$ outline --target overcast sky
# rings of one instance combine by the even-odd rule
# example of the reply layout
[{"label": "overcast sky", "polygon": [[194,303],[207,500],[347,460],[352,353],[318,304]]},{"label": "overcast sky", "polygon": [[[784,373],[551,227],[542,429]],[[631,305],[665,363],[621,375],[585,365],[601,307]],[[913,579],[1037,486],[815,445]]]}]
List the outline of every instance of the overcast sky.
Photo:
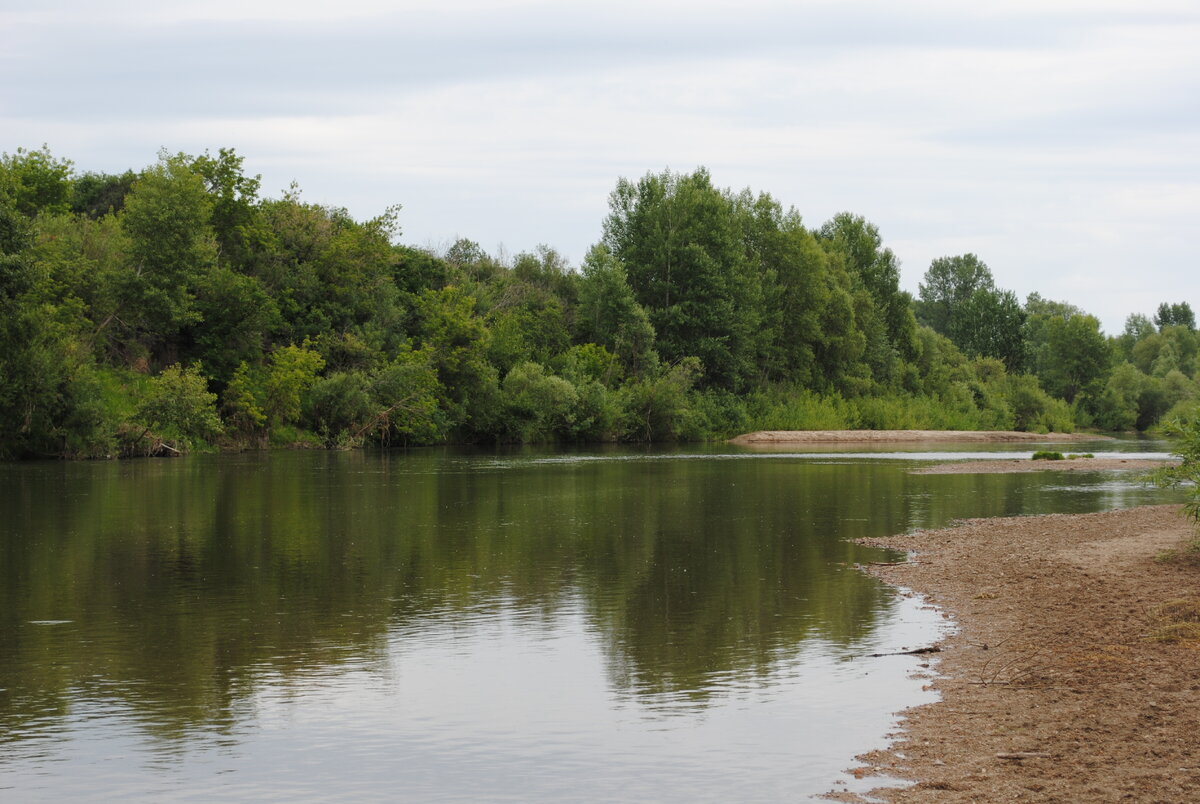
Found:
[{"label": "overcast sky", "polygon": [[1191,0],[1010,0],[985,4],[938,0],[899,3],[807,0],[537,2],[532,0],[320,0],[107,0],[0,0],[0,152],[46,144],[81,170],[119,172],[153,163],[160,148],[194,154],[233,146],[272,197],[296,180],[308,201],[347,207],[359,219],[401,203],[402,242],[437,248],[466,236],[493,253],[514,254],[545,242],[576,263],[597,239],[617,177],[707,166],[717,186],[768,192],[815,227],[841,210],[872,220],[902,263],[902,285],[914,293],[932,258],[974,251],[989,265],[1000,287],[1072,302],[1099,316],[1107,332],[1117,334],[1129,312],[1152,313],[1160,301],[1188,301],[1200,311],[1194,236],[1200,215],[1200,5]]}]

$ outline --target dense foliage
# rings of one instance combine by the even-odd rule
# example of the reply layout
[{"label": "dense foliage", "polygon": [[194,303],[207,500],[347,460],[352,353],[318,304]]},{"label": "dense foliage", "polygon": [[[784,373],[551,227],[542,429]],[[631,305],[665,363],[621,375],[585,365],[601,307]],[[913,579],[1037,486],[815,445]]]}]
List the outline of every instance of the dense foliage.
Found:
[{"label": "dense foliage", "polygon": [[0,155],[0,457],[168,454],[190,448],[264,446],[702,439],[750,429],[903,428],[1065,430],[1078,426],[1144,430],[1169,413],[1195,406],[1198,337],[1188,303],[1164,303],[1152,318],[1132,315],[1122,336],[1105,338],[1096,319],[1067,304],[997,289],[986,265],[972,254],[934,260],[915,300],[899,288],[899,261],[870,221],[845,212],[812,230],[768,194],[719,189],[704,169],[618,180],[601,236],[577,270],[545,245],[502,262],[465,239],[436,254],[399,243],[398,207],[361,222],[343,210],[305,202],[295,186],[279,198],[264,198],[232,149],[197,156],[164,153],[140,173],[82,173],[44,148]]}]

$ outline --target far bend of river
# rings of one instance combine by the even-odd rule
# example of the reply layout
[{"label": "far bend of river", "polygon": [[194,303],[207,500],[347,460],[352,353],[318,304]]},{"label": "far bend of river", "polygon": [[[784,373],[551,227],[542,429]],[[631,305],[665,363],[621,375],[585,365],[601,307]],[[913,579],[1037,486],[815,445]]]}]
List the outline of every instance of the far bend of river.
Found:
[{"label": "far bend of river", "polygon": [[914,476],[912,457],[757,453],[714,447],[645,452],[604,448],[588,452],[299,452],[116,462],[0,464],[0,801],[773,801],[806,799],[843,783],[865,789],[842,773],[856,753],[882,746],[898,709],[924,701],[917,657],[867,657],[936,640],[941,616],[855,570],[853,564],[893,556],[849,542],[975,516],[1098,510],[1179,499],[1116,473]]}]

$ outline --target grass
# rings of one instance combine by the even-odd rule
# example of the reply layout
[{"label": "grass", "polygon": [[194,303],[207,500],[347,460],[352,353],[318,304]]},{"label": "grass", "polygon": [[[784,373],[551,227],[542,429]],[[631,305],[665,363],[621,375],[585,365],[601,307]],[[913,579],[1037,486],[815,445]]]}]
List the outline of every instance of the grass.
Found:
[{"label": "grass", "polygon": [[1187,541],[1179,548],[1162,551],[1155,556],[1155,561],[1159,563],[1173,563],[1178,562],[1182,563],[1200,565],[1200,535]]},{"label": "grass", "polygon": [[1040,450],[1033,453],[1032,460],[1064,460],[1064,455],[1060,452],[1054,451]]},{"label": "grass", "polygon": [[1182,598],[1165,602],[1154,610],[1154,615],[1160,620],[1158,625],[1148,636],[1152,641],[1165,642],[1195,641],[1200,639],[1200,599],[1192,598]]}]

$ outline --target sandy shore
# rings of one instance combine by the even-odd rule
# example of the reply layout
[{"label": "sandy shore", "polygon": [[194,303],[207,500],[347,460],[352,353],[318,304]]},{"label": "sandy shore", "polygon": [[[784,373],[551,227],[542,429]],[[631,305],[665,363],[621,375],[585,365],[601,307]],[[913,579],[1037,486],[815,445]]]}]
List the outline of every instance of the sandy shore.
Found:
[{"label": "sandy shore", "polygon": [[1081,433],[1072,434],[1058,433],[1040,434],[1010,431],[952,431],[930,430],[815,430],[811,431],[760,431],[744,434],[731,439],[730,443],[746,445],[804,444],[811,443],[895,443],[899,442],[954,443],[1072,443],[1096,440],[1107,440],[1109,436]]},{"label": "sandy shore", "polygon": [[[868,541],[917,553],[910,563],[868,568],[886,581],[927,596],[960,626],[931,664],[942,674],[931,683],[941,692],[942,701],[906,711],[902,734],[891,749],[859,757],[867,765],[853,771],[856,776],[883,774],[917,781],[906,789],[888,788],[885,778],[871,796],[898,802],[973,802],[1010,801],[1067,802],[1117,801],[1200,802],[1200,641],[1158,642],[1171,620],[1162,607],[1170,601],[1200,598],[1200,564],[1154,559],[1194,533],[1177,506],[1150,506],[1109,513],[968,520],[951,528]],[[841,793],[834,800],[864,801],[852,793]],[[1200,617],[1200,601],[1190,615]]]},{"label": "sandy shore", "polygon": [[1133,470],[1148,471],[1177,463],[1177,461],[1161,460],[1131,459],[1114,457],[1065,459],[1056,461],[1020,459],[979,460],[944,463],[912,470],[908,474],[952,474],[1015,473],[1046,471],[1080,471]]}]

